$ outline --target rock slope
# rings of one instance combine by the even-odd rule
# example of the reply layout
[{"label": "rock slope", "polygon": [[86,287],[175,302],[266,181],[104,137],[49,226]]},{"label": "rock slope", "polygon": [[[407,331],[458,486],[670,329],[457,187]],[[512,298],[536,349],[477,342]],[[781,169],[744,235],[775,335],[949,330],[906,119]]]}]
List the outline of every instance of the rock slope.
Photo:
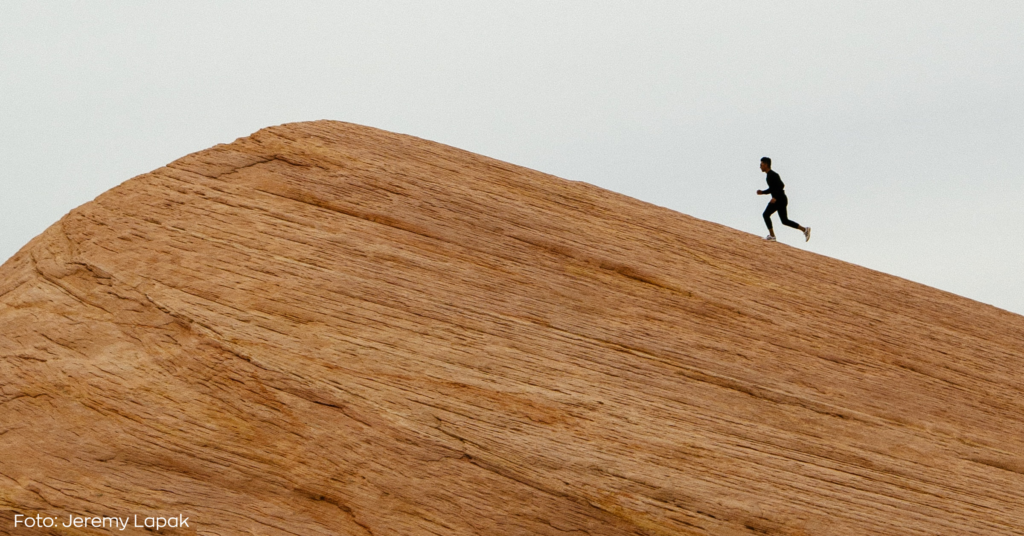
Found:
[{"label": "rock slope", "polygon": [[1023,535],[1024,520],[1024,317],[907,281],[779,244],[577,182],[571,182],[424,140],[344,123],[321,121],[280,126],[191,155],[120,185],[67,215],[0,268],[0,534],[143,534],[144,528],[15,528],[17,515],[68,521],[68,516],[188,516],[190,524],[164,534],[439,535]]}]

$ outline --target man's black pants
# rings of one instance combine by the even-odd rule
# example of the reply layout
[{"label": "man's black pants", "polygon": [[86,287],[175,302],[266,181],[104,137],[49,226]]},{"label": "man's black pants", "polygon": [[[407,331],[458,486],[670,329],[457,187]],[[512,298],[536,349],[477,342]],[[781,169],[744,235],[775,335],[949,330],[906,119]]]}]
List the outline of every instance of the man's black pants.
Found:
[{"label": "man's black pants", "polygon": [[799,224],[793,221],[788,219],[787,212],[788,199],[785,197],[778,197],[774,203],[770,202],[763,213],[763,217],[768,229],[773,229],[771,218],[771,215],[777,211],[779,215],[782,224],[791,227],[799,229]]}]

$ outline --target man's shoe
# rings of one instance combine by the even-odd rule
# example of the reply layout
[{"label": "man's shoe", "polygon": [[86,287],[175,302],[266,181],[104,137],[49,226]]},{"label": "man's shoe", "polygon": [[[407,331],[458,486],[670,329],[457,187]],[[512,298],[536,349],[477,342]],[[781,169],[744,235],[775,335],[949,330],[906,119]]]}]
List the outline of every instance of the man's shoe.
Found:
[{"label": "man's shoe", "polygon": [[805,237],[805,242],[810,240],[811,233],[811,229],[808,225],[808,227],[805,227],[804,233]]},{"label": "man's shoe", "polygon": [[777,241],[775,236],[770,235],[766,237],[765,240],[772,242],[773,242]]}]

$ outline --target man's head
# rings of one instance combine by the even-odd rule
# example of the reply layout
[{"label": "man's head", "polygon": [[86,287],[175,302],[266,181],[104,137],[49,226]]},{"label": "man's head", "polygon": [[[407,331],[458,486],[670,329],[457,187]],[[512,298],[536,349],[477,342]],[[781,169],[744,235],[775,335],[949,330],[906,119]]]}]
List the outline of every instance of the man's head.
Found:
[{"label": "man's head", "polygon": [[762,172],[766,172],[771,169],[771,159],[768,157],[762,157],[760,161],[760,167]]}]

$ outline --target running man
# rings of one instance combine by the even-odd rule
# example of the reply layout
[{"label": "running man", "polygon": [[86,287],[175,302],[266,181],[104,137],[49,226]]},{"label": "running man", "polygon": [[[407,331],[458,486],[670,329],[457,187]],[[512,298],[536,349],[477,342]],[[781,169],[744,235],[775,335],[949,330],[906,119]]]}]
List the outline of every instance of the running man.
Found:
[{"label": "running man", "polygon": [[766,173],[768,189],[756,191],[758,195],[771,195],[772,198],[762,215],[770,233],[765,240],[772,241],[777,241],[770,216],[777,211],[782,224],[795,228],[803,232],[806,242],[810,239],[811,227],[801,227],[798,223],[788,219],[787,212],[788,200],[784,191],[784,185],[779,175],[771,169],[771,158],[763,157],[760,164],[761,171]]}]

